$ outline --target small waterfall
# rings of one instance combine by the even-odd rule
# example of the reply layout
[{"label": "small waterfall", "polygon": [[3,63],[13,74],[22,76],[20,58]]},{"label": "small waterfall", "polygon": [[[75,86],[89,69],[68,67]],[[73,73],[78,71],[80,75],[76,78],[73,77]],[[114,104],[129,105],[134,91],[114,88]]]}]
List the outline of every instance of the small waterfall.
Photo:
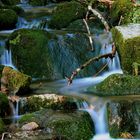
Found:
[{"label": "small waterfall", "polygon": [[20,0],[20,3],[22,4],[26,4],[30,1],[28,0]]},{"label": "small waterfall", "polygon": [[10,101],[9,104],[11,108],[12,112],[12,122],[15,123],[16,123],[18,118],[20,117],[19,114],[19,102],[20,104],[19,100],[15,101],[14,103]]},{"label": "small waterfall", "polygon": [[[84,101],[85,102],[80,103],[80,105],[78,105],[79,109],[86,110],[90,115],[92,120],[93,120],[95,128],[95,132],[97,136],[98,135],[108,134],[108,131],[107,120],[105,116],[106,116],[106,103],[103,101],[102,103],[99,99],[99,103],[97,100],[96,104],[94,103],[93,105],[89,105],[88,103]],[[93,140],[95,140],[94,137]]]}]

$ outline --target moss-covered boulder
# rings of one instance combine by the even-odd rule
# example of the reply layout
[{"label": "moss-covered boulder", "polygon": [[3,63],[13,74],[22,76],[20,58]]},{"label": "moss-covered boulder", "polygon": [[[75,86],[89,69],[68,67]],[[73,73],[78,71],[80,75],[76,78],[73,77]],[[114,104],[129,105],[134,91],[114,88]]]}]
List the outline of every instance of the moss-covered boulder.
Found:
[{"label": "moss-covered boulder", "polygon": [[[9,106],[9,102],[8,98],[6,94],[0,92],[0,116],[2,117],[6,116],[7,111],[8,113]],[[1,120],[0,122],[1,124]]]},{"label": "moss-covered boulder", "polygon": [[140,23],[140,9],[139,7],[135,7],[131,1],[129,0],[115,0],[115,1],[112,6],[110,13],[110,18],[111,16],[110,22],[115,25],[117,25],[120,19],[120,16],[122,16],[120,24],[136,23]]},{"label": "moss-covered boulder", "polygon": [[48,0],[29,0],[29,4],[33,5],[34,6],[44,6],[48,4]]},{"label": "moss-covered boulder", "polygon": [[4,122],[3,122],[1,118],[0,119],[0,134],[4,132],[5,130]]},{"label": "moss-covered boulder", "polygon": [[123,71],[132,74],[133,68],[133,63],[135,62],[139,64],[140,64],[140,24],[129,24],[131,25],[123,26],[116,26],[116,27],[112,29],[113,38],[118,51],[120,56],[121,64]]},{"label": "moss-covered boulder", "polygon": [[21,1],[19,0],[1,0],[2,3],[6,5],[15,5],[19,3]]},{"label": "moss-covered boulder", "polygon": [[0,30],[11,29],[12,29],[16,27],[16,25],[18,18],[17,14],[15,13],[16,12],[10,9],[0,9]]},{"label": "moss-covered boulder", "polygon": [[[35,78],[57,79],[61,79],[65,77],[67,75],[71,75],[72,71],[84,63],[90,58],[98,55],[100,51],[100,49],[102,45],[100,41],[102,39],[106,41],[107,39],[108,41],[108,34],[102,34],[95,38],[94,43],[96,47],[97,44],[96,51],[96,52],[89,51],[91,48],[87,35],[80,33],[73,33],[65,31],[56,31],[49,33],[45,31],[37,30],[22,29],[17,31],[16,31],[10,35],[8,42],[10,49],[11,47],[12,55],[12,59],[14,64],[17,68],[18,70]],[[92,64],[79,73],[78,77],[88,76],[92,75],[101,68],[104,64],[101,60],[100,62],[96,62]]]},{"label": "moss-covered boulder", "polygon": [[87,140],[91,139],[93,135],[92,126],[93,125],[90,117],[88,113],[87,112],[79,111],[70,112],[65,113],[60,111],[46,110],[41,110],[43,111],[36,112],[33,114],[24,115],[24,116],[20,118],[19,123],[21,127],[25,124],[32,121],[36,122],[41,128],[46,128],[44,129],[49,130],[49,135],[50,133],[53,137],[57,137],[57,136],[61,137],[65,137],[66,140],[72,139],[77,140],[83,140],[81,139]]},{"label": "moss-covered boulder", "polygon": [[39,30],[30,30],[23,29],[16,31],[10,36],[9,40],[9,44],[11,48],[13,58],[13,62],[14,64],[20,71],[32,76],[33,77],[46,77],[49,79],[51,79],[53,70],[52,69],[52,64],[50,56],[47,45],[48,41],[50,37],[50,34],[47,32]]},{"label": "moss-covered boulder", "polygon": [[116,138],[140,138],[136,136],[139,136],[140,134],[139,130],[140,118],[140,104],[139,100],[133,100],[128,97],[128,99],[126,96],[126,100],[114,101],[108,103],[107,108],[108,114],[109,126],[109,130],[111,137]]},{"label": "moss-covered boulder", "polygon": [[28,91],[29,89],[29,88],[31,81],[31,77],[11,68],[12,67],[4,67],[2,74],[1,83],[2,81],[1,86],[3,88],[7,88],[8,92],[8,93],[12,94],[16,94],[16,93],[20,94]]},{"label": "moss-covered boulder", "polygon": [[63,28],[67,26],[73,21],[77,19],[82,19],[84,17],[85,13],[85,9],[80,3],[72,1],[73,2],[66,2],[58,5],[56,9],[55,9],[51,19],[49,23],[49,27],[59,29]]},{"label": "moss-covered boulder", "polygon": [[21,103],[23,103],[20,109],[20,114],[24,114],[26,112],[34,112],[40,110],[44,108],[48,108],[48,109],[50,108],[54,110],[62,110],[66,112],[72,111],[77,109],[77,104],[74,99],[69,97],[53,94],[43,94],[41,95],[34,95],[27,98],[26,97],[21,99],[20,102]]},{"label": "moss-covered boulder", "polygon": [[114,74],[112,75],[107,78],[102,82],[95,86],[90,87],[89,90],[90,91],[97,93],[97,95],[106,96],[124,95],[140,95],[140,77],[138,76],[124,75],[118,74]]}]

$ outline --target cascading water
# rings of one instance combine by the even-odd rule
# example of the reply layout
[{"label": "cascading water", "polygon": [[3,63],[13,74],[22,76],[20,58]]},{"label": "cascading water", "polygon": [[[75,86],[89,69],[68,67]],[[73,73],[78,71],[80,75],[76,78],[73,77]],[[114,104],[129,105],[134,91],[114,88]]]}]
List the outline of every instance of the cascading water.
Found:
[{"label": "cascading water", "polygon": [[5,47],[5,40],[1,40],[3,41],[0,41],[0,47],[3,48],[3,54],[1,56],[1,64],[7,66],[9,66],[15,69],[16,69],[12,62],[12,60],[11,49],[7,50]]}]

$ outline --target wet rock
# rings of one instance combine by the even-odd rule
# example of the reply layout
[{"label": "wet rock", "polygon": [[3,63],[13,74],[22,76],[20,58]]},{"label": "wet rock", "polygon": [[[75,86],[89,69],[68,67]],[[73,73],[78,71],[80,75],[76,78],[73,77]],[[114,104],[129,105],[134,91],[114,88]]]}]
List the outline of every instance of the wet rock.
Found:
[{"label": "wet rock", "polygon": [[73,1],[71,2],[66,2],[58,5],[57,7],[54,11],[53,15],[49,23],[49,27],[59,29],[63,28],[67,26],[73,21],[77,19],[81,19],[85,16],[85,12],[86,13],[84,8],[80,3]]},{"label": "wet rock", "polygon": [[[71,75],[72,71],[84,63],[89,59],[99,54],[102,44],[101,44],[99,39],[101,39],[99,35],[95,40],[95,45],[97,45],[96,50],[96,52],[92,52],[90,51],[91,47],[90,48],[89,40],[85,34],[79,33],[69,33],[65,31],[57,31],[53,33],[49,33],[44,31],[36,30],[30,30],[22,29],[12,33],[9,39],[9,46],[11,49],[13,58],[13,62],[14,64],[18,69],[24,73],[29,75],[35,78],[42,78],[51,80],[64,78],[67,75]],[[103,62],[99,61],[101,62],[95,62],[79,73],[78,77],[89,76],[94,76],[92,75],[101,68],[103,64]],[[103,34],[103,39],[108,38],[108,34]]]},{"label": "wet rock", "polygon": [[19,124],[21,125],[28,122],[36,122],[40,127],[45,129],[49,134],[55,136],[55,137],[59,136],[61,139],[61,137],[65,137],[66,140],[72,139],[77,140],[81,139],[88,140],[93,137],[93,128],[91,119],[88,113],[86,112],[81,111],[77,111],[66,113],[62,111],[56,111],[45,109],[46,110],[41,110],[41,111],[30,114],[24,116],[19,120]]},{"label": "wet rock", "polygon": [[109,103],[108,104],[107,108],[108,112],[109,126],[110,135],[113,137],[118,138],[134,138],[138,136],[136,135],[139,135],[140,131],[139,133],[140,116],[140,104],[139,100],[129,100],[129,97],[127,101],[125,100],[117,101],[113,101]]},{"label": "wet rock", "polygon": [[24,125],[23,125],[21,129],[25,131],[29,131],[34,130],[39,128],[39,125],[35,122],[31,122],[29,123],[28,123]]},{"label": "wet rock", "polygon": [[0,25],[0,30],[12,29],[16,27],[16,25],[18,18],[17,14],[15,13],[16,12],[10,9],[0,9],[0,14],[1,12],[0,17],[0,22],[1,20]]},{"label": "wet rock", "polygon": [[116,46],[120,55],[121,65],[124,72],[127,72],[131,74],[133,73],[133,63],[135,62],[139,64],[140,64],[140,33],[140,24],[128,24],[130,25],[122,26],[116,26],[116,27],[112,29],[113,38]]},{"label": "wet rock", "polygon": [[12,94],[13,95],[17,94],[17,93],[19,94],[27,92],[29,89],[29,88],[31,81],[31,77],[13,69],[10,67],[6,67],[8,66],[4,67],[2,74],[1,83],[2,81],[1,85],[1,89],[2,91],[4,87],[8,89],[8,93]]},{"label": "wet rock", "polygon": [[66,112],[73,111],[77,109],[77,106],[76,101],[72,98],[59,95],[53,94],[44,94],[40,95],[35,95],[25,98],[21,100],[20,101],[21,104],[20,109],[20,113],[22,114],[26,112],[32,112],[40,110],[44,108],[50,108],[54,110],[62,110]]},{"label": "wet rock", "polygon": [[109,96],[124,95],[122,96],[127,95],[140,95],[140,78],[139,76],[135,76],[119,74],[114,74],[112,75],[107,78],[102,82],[95,86],[90,87],[88,90],[92,92],[96,92],[94,93],[100,96]]}]

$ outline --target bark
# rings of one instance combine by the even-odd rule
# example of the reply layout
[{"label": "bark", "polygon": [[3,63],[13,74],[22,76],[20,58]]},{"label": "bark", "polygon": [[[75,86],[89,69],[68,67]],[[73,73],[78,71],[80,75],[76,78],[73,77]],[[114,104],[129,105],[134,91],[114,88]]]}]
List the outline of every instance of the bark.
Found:
[{"label": "bark", "polygon": [[74,71],[72,73],[70,77],[66,77],[66,78],[68,81],[68,85],[72,84],[72,81],[77,74],[86,67],[92,63],[92,62],[97,61],[100,59],[104,58],[108,58],[113,59],[116,53],[116,48],[113,42],[112,47],[112,52],[110,53],[105,54],[97,56],[98,57],[94,57],[90,59],[78,68]]}]

